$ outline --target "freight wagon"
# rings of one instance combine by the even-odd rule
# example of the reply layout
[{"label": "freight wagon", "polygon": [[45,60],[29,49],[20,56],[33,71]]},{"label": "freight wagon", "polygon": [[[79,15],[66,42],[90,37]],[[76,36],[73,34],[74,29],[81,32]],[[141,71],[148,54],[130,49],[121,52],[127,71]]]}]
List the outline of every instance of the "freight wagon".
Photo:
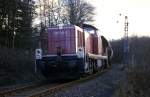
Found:
[{"label": "freight wagon", "polygon": [[43,75],[47,78],[54,79],[68,79],[77,78],[85,74],[91,74],[96,72],[109,65],[110,63],[110,56],[112,56],[112,50],[108,42],[103,36],[99,36],[97,32],[99,30],[93,26],[89,25],[83,25],[83,29],[75,25],[68,25],[70,26],[52,27],[47,29],[48,33],[48,54],[46,55],[42,55],[42,50],[37,48],[36,53],[36,63],[37,69],[41,71]]}]

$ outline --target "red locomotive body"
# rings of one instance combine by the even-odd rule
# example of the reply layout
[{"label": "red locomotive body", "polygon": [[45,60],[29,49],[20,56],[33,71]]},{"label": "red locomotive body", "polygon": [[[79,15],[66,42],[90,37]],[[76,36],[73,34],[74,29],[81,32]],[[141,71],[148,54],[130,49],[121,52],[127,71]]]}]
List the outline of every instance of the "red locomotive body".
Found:
[{"label": "red locomotive body", "polygon": [[[103,42],[103,40],[97,33],[98,29],[93,26],[89,25],[83,25],[83,29],[79,27],[74,25],[69,25],[71,26],[54,27],[48,28],[48,53],[47,55],[43,55],[41,60],[40,60],[42,64],[38,64],[38,67],[46,77],[50,77],[64,78],[82,76],[80,75],[87,73],[91,73],[100,70],[100,68],[103,68],[103,66],[108,64],[108,57],[106,48],[111,46],[108,45],[108,41]],[[105,46],[103,45],[106,44]]]},{"label": "red locomotive body", "polygon": [[[101,39],[100,40],[97,34],[95,33],[97,33],[96,30],[93,34],[93,29],[89,30],[84,30],[81,28],[77,26],[73,26],[73,25],[71,26],[67,26],[61,27],[63,28],[57,27],[49,28],[48,31],[48,53],[49,55],[53,55],[57,54],[57,49],[58,47],[62,49],[62,54],[76,54],[79,48],[84,48],[84,43],[85,45],[85,51],[86,53],[97,54],[101,54],[101,52],[99,52],[99,46],[101,50],[102,46],[101,48],[102,44]],[[85,38],[85,42],[84,40]]]}]

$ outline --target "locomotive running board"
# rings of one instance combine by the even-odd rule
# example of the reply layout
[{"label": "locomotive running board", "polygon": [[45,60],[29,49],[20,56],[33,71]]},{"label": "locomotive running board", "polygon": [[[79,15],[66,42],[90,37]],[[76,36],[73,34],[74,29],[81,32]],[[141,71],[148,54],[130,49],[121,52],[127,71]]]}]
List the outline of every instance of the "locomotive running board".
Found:
[{"label": "locomotive running board", "polygon": [[99,55],[88,53],[88,56],[91,58],[100,60],[98,59],[108,59],[108,57],[106,56]]}]

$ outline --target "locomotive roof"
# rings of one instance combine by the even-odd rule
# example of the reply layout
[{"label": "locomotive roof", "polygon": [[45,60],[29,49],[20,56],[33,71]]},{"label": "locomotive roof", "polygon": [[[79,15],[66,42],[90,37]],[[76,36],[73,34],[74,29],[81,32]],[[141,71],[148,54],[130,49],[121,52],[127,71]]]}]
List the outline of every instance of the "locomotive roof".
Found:
[{"label": "locomotive roof", "polygon": [[83,27],[86,28],[91,28],[95,30],[97,30],[99,29],[94,26],[89,24],[83,24]]}]

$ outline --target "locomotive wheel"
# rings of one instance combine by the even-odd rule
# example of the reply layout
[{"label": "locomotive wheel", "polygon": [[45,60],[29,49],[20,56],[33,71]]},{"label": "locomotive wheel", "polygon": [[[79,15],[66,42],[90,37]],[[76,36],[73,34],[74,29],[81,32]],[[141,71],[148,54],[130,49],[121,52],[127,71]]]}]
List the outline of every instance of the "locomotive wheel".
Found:
[{"label": "locomotive wheel", "polygon": [[110,68],[112,67],[110,59],[108,59],[107,62],[107,67]]},{"label": "locomotive wheel", "polygon": [[96,61],[94,59],[93,64],[93,73],[95,74],[97,72]]},{"label": "locomotive wheel", "polygon": [[94,70],[92,60],[90,58],[89,63],[89,74],[93,74],[93,68]]},{"label": "locomotive wheel", "polygon": [[106,69],[107,67],[107,61],[108,60],[104,59],[102,61],[102,70]]}]

